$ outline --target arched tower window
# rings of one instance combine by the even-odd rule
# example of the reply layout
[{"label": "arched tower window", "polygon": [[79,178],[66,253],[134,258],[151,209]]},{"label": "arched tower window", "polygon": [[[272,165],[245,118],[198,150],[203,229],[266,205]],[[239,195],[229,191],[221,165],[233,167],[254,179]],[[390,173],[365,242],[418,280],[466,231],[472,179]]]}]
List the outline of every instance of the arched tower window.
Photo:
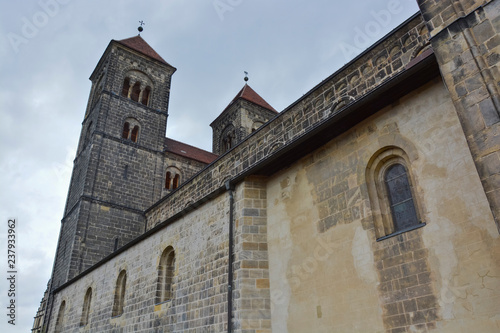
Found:
[{"label": "arched tower window", "polygon": [[139,100],[140,92],[141,94],[140,82],[136,82],[133,87],[132,90],[132,94],[131,92],[130,98],[134,101],[138,102]]},{"label": "arched tower window", "polygon": [[65,312],[66,302],[64,301],[62,301],[61,305],[60,305],[58,314],[55,327],[55,333],[60,333],[63,331],[64,325]]},{"label": "arched tower window", "polygon": [[158,268],[158,278],[156,298],[156,304],[161,303],[172,299],[174,294],[173,285],[173,279],[175,271],[175,253],[173,248],[169,245],[163,252],[160,258],[160,262]]},{"label": "arched tower window", "polygon": [[132,131],[131,135],[131,139],[133,142],[137,142],[139,131],[139,126],[137,125],[135,125]]},{"label": "arched tower window", "polygon": [[170,189],[171,185],[170,187],[172,179],[170,171],[168,171],[166,172],[165,183],[165,189]]},{"label": "arched tower window", "polygon": [[172,185],[172,189],[174,189],[178,188],[180,180],[180,175],[178,174],[176,174],[173,179]]},{"label": "arched tower window", "polygon": [[122,137],[124,139],[129,139],[133,142],[138,142],[140,130],[140,125],[137,119],[129,117],[130,118],[125,119],[124,126],[123,124]]},{"label": "arched tower window", "polygon": [[125,122],[123,128],[122,134],[122,138],[127,139],[128,139],[130,131],[130,126],[129,122]]},{"label": "arched tower window", "polygon": [[92,289],[93,288],[89,287],[84,297],[84,301],[83,306],[81,319],[80,324],[80,326],[84,326],[88,324],[92,295]]},{"label": "arched tower window", "polygon": [[174,190],[178,188],[181,183],[181,174],[180,170],[176,167],[175,166],[171,166],[167,168],[165,175],[165,189],[170,190]]},{"label": "arched tower window", "polygon": [[124,303],[126,287],[126,283],[127,275],[125,270],[122,270],[119,275],[117,279],[115,290],[113,307],[112,312],[112,316],[119,316],[123,314],[124,307]]},{"label": "arched tower window", "polygon": [[149,104],[149,100],[151,91],[151,87],[147,86],[143,92],[142,97],[141,103],[145,105],[147,105]]},{"label": "arched tower window", "polygon": [[122,96],[124,97],[128,97],[130,88],[130,78],[128,77],[126,77],[124,81],[123,87],[122,90]]}]

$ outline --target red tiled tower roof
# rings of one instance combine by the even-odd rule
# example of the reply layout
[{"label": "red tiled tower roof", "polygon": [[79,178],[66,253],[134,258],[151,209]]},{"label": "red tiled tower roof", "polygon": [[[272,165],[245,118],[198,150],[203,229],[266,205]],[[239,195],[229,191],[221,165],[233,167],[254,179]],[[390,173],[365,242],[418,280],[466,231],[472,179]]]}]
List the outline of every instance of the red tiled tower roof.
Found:
[{"label": "red tiled tower roof", "polygon": [[171,66],[140,36],[136,36],[129,38],[125,39],[116,41],[116,42],[128,47],[149,57],[169,66]]},{"label": "red tiled tower roof", "polygon": [[164,144],[165,148],[164,151],[168,152],[191,159],[204,163],[208,164],[214,161],[218,156],[218,155],[212,153],[178,141],[169,138],[165,138]]},{"label": "red tiled tower roof", "polygon": [[228,106],[235,102],[237,99],[241,98],[251,102],[267,109],[273,111],[277,113],[277,111],[269,104],[258,94],[247,84],[245,84],[243,88],[238,93],[229,104]]}]

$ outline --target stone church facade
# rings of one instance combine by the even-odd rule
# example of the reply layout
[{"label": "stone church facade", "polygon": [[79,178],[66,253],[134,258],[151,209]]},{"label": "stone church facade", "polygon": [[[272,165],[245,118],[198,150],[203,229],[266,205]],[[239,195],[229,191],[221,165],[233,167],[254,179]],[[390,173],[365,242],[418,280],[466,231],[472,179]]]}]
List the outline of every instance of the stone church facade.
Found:
[{"label": "stone church facade", "polygon": [[246,84],[213,123],[213,154],[165,137],[171,76],[176,71],[139,36],[120,41],[111,41],[90,78],[92,84],[60,234],[52,277],[33,331],[60,332],[232,332],[251,333],[282,332],[497,332],[500,328],[500,101],[499,96],[500,0],[418,0],[421,11],[279,113]]}]

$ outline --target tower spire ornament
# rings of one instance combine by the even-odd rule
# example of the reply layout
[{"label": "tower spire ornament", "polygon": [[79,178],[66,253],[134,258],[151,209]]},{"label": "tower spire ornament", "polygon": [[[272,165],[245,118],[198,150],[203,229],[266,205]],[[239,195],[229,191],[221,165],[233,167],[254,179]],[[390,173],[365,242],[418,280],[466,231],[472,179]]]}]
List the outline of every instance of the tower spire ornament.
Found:
[{"label": "tower spire ornament", "polygon": [[140,33],[144,30],[142,26],[146,24],[143,22],[145,21],[141,20],[139,21],[140,25],[138,28],[139,34],[140,36]]},{"label": "tower spire ornament", "polygon": [[248,77],[248,72],[246,71],[244,71],[245,75],[244,81],[247,82],[248,82],[249,78]]}]

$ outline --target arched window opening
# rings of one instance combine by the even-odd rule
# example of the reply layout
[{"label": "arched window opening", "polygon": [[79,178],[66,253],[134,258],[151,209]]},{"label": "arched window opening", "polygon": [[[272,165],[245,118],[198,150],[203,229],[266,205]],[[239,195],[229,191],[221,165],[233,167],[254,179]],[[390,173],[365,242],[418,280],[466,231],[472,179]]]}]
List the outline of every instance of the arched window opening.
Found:
[{"label": "arched window opening", "polygon": [[148,105],[149,101],[150,93],[151,93],[151,89],[148,85],[143,92],[142,99],[141,103],[145,105]]},{"label": "arched window opening", "polygon": [[89,320],[89,315],[91,303],[92,293],[92,289],[93,288],[89,287],[85,295],[84,300],[80,325],[80,326],[84,326],[88,324]]},{"label": "arched window opening", "polygon": [[133,87],[132,90],[132,92],[130,98],[134,101],[138,102],[139,100],[140,92],[141,94],[140,82],[136,82]]},{"label": "arched window opening", "polygon": [[[375,235],[378,241],[404,233],[421,227],[427,224],[421,221],[421,209],[415,188],[410,166],[410,159],[406,153],[401,149],[397,147],[385,147],[369,161],[366,171],[366,177],[371,208],[373,218]],[[411,157],[415,158],[413,150]]]},{"label": "arched window opening", "polygon": [[55,333],[61,333],[63,330],[64,326],[64,322],[65,308],[66,304],[65,301],[62,301],[61,305],[60,305],[58,314],[55,327]]},{"label": "arched window opening", "polygon": [[180,175],[178,174],[176,174],[173,179],[172,189],[177,189],[179,185],[180,177]]},{"label": "arched window opening", "polygon": [[119,275],[117,279],[117,281],[115,289],[114,300],[112,312],[112,316],[119,316],[123,314],[124,307],[124,303],[126,287],[126,279],[127,279],[125,270],[122,270]]},{"label": "arched window opening", "polygon": [[175,271],[175,253],[173,248],[169,245],[163,252],[160,258],[160,262],[158,268],[158,278],[156,298],[156,304],[164,302],[172,299],[174,295],[173,280],[174,275]]},{"label": "arched window opening", "polygon": [[171,174],[168,170],[166,173],[165,184],[165,189],[170,189],[171,180],[172,180]]},{"label": "arched window opening", "polygon": [[139,130],[139,126],[137,125],[135,125],[132,131],[131,135],[131,139],[133,142],[137,142]]},{"label": "arched window opening", "polygon": [[122,96],[124,97],[128,97],[129,92],[130,88],[130,78],[126,77],[124,81],[122,92]]},{"label": "arched window opening", "polygon": [[410,185],[406,169],[402,164],[392,164],[386,171],[384,178],[389,201],[392,218],[394,226],[394,231],[398,231],[407,229],[419,223]]},{"label": "arched window opening", "polygon": [[123,128],[122,134],[122,138],[127,139],[128,139],[130,130],[130,126],[129,122],[125,122]]}]

